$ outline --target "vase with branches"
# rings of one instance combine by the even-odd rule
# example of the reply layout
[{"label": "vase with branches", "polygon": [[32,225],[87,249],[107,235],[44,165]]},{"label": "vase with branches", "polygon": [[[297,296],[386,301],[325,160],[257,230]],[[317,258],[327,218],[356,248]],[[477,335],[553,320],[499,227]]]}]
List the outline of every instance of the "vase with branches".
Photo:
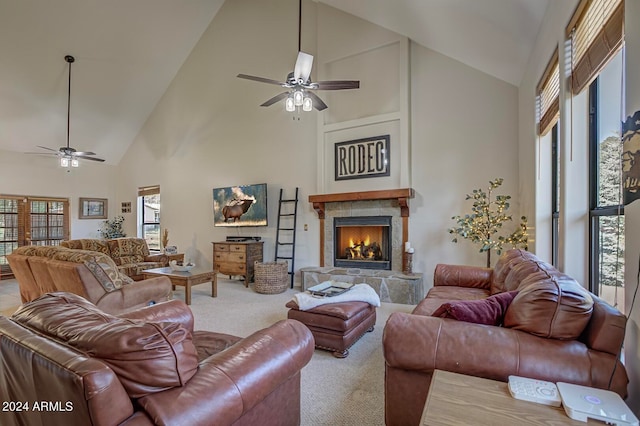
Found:
[{"label": "vase with branches", "polygon": [[108,219],[103,221],[101,229],[99,231],[103,238],[108,239],[114,238],[125,237],[126,235],[123,229],[124,216],[117,216],[112,219]]},{"label": "vase with branches", "polygon": [[460,215],[451,217],[458,224],[447,231],[454,236],[452,242],[457,243],[459,237],[469,240],[473,243],[480,245],[480,253],[487,253],[486,267],[491,267],[491,253],[494,249],[499,256],[505,245],[514,248],[528,248],[527,218],[522,216],[518,227],[512,232],[506,235],[500,235],[504,224],[513,220],[511,215],[506,214],[510,207],[509,200],[512,198],[508,195],[495,195],[494,193],[503,183],[503,178],[497,178],[489,182],[489,186],[486,190],[482,189],[474,189],[471,194],[466,194],[466,200],[472,200],[473,203],[470,214]]}]

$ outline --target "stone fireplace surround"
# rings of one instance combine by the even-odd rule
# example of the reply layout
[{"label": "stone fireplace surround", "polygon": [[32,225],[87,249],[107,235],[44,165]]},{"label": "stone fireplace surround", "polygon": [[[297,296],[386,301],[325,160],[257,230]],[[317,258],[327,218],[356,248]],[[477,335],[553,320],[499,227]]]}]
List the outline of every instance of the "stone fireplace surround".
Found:
[{"label": "stone fireplace surround", "polygon": [[[367,283],[377,292],[383,302],[415,304],[424,297],[422,274],[405,275],[401,272],[405,269],[404,244],[408,239],[409,199],[414,197],[414,190],[410,188],[401,189],[315,195],[308,196],[320,220],[320,267],[301,268],[303,290],[326,280],[334,280],[354,283]],[[333,265],[334,254],[333,217],[353,217],[355,216],[391,216],[392,225],[391,240],[391,271],[354,268],[340,268]]]}]

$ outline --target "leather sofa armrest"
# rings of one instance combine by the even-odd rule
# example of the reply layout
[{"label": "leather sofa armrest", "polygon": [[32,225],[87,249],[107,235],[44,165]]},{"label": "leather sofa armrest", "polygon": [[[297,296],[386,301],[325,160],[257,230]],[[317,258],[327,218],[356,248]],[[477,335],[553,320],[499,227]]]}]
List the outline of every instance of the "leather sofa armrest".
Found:
[{"label": "leather sofa armrest", "polygon": [[217,424],[231,424],[264,399],[282,384],[297,375],[310,360],[314,349],[314,340],[309,330],[300,322],[293,320],[283,320],[267,328],[259,331],[240,341],[231,347],[202,361],[196,374],[186,385],[140,398],[138,402],[156,424],[210,424],[213,418]]},{"label": "leather sofa armrest", "polygon": [[169,301],[163,302],[137,309],[125,312],[118,315],[119,317],[128,319],[152,322],[166,322],[179,323],[193,334],[194,327],[194,319],[192,311],[182,300],[175,299]]},{"label": "leather sofa armrest", "polygon": [[489,289],[491,284],[493,269],[489,268],[460,265],[437,264],[434,273],[434,286],[454,286],[476,288]]},{"label": "leather sofa armrest", "polygon": [[168,277],[160,276],[124,285],[121,289],[106,293],[98,300],[94,303],[101,309],[114,315],[153,304],[167,301],[172,299],[172,287],[171,282]]},{"label": "leather sofa armrest", "polygon": [[[387,367],[430,374],[437,369],[507,382],[509,374],[555,382],[560,381],[607,389],[609,379],[617,362],[617,358],[609,354],[589,350],[586,345],[576,340],[562,340],[539,337],[526,332],[502,327],[481,325],[448,319],[402,313],[393,313],[385,325],[383,336],[383,351]],[[624,398],[627,392],[625,380],[615,380],[611,390],[617,392]],[[624,371],[615,372],[624,375]]]}]

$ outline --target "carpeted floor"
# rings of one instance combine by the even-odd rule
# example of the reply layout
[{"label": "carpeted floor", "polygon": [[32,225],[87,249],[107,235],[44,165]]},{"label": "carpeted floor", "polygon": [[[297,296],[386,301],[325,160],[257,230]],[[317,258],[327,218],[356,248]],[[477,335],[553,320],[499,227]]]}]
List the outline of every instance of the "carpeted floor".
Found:
[{"label": "carpeted floor", "polygon": [[[365,425],[369,426],[384,425],[384,361],[382,351],[382,334],[385,322],[393,311],[409,312],[415,307],[411,305],[384,303],[377,310],[377,321],[374,331],[366,334],[350,348],[349,357],[342,359],[334,358],[329,351],[316,350],[309,364],[303,369],[301,386],[302,426],[346,426]],[[290,289],[283,293],[275,295],[258,294],[250,287],[246,289],[241,281],[229,280],[220,276],[218,280],[218,298],[211,298],[211,284],[204,284],[193,287],[191,308],[195,318],[195,329],[215,331],[245,337],[286,317],[288,312],[285,305],[299,289]],[[13,282],[3,286],[0,293],[1,311],[8,316],[12,313],[20,301],[17,283]],[[174,293],[175,298],[184,300],[184,288],[178,287]]]},{"label": "carpeted floor", "polygon": [[[395,311],[409,312],[415,307],[411,305],[384,303],[377,311],[377,321],[374,331],[366,334],[353,345],[347,358],[337,359],[329,352],[316,350],[310,362],[302,371],[301,395],[302,414],[301,425],[306,426],[329,425],[335,426],[374,425],[384,425],[384,361],[382,351],[382,331],[389,315]],[[218,278],[218,298],[210,298],[210,285],[203,284],[192,288],[192,310],[195,315],[195,329],[217,331],[244,337],[279,320],[286,318],[287,312],[285,305],[299,289],[288,290],[284,293],[276,295],[257,294],[251,287],[245,288],[242,282]],[[175,293],[176,298],[183,298],[183,292],[178,288]]]}]

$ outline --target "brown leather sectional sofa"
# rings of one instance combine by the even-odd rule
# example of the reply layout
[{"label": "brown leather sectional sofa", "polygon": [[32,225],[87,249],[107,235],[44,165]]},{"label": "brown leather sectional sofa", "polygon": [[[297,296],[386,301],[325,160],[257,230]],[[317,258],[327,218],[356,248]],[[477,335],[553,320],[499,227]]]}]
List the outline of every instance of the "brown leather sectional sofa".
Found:
[{"label": "brown leather sectional sofa", "polygon": [[98,252],[86,250],[77,250],[56,246],[26,246],[18,248],[6,257],[19,285],[22,302],[29,302],[46,293],[61,291],[77,294],[88,300],[106,312],[115,314],[172,299],[172,288],[170,280],[166,277],[158,277],[135,282],[121,272],[110,257]]},{"label": "brown leather sectional sofa", "polygon": [[[437,265],[434,274],[434,286],[411,314],[393,313],[386,324],[383,336],[385,364],[385,419],[387,425],[418,425],[434,370],[438,369],[507,382],[509,374],[556,382],[560,381],[611,390],[626,398],[628,379],[624,366],[620,362],[620,354],[625,333],[626,316],[583,288],[579,283],[526,251],[510,250],[502,255],[493,269],[452,265]],[[502,326],[485,325],[432,316],[444,303],[466,300],[487,300],[491,295],[518,290],[517,294],[504,313]]]},{"label": "brown leather sectional sofa", "polygon": [[193,330],[193,316],[187,305],[176,299],[117,316],[106,314],[84,299],[70,293],[50,293],[24,305],[10,318],[0,316],[0,393],[4,400],[28,404],[28,410],[13,409],[0,411],[0,424],[4,426],[31,425],[224,425],[298,425],[300,421],[300,371],[310,360],[314,350],[313,337],[304,325],[294,320],[282,320],[243,339],[220,333]]}]

